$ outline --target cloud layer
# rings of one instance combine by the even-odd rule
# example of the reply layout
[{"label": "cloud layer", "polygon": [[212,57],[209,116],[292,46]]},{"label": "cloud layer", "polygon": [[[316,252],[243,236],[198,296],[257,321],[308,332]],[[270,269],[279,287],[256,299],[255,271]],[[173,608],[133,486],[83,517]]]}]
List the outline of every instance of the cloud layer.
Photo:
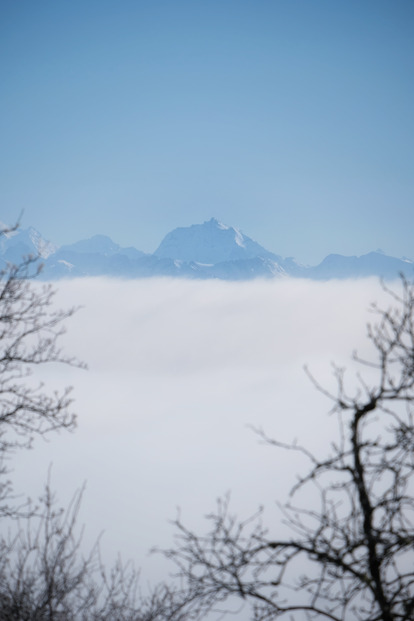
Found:
[{"label": "cloud layer", "polygon": [[86,524],[85,541],[89,545],[101,531],[105,531],[102,546],[105,559],[113,559],[119,550],[124,559],[133,558],[146,580],[155,581],[165,578],[165,565],[161,558],[146,555],[152,545],[166,546],[171,543],[173,530],[168,521],[175,518],[178,506],[186,523],[202,529],[203,516],[214,508],[216,498],[231,490],[234,511],[248,517],[261,504],[274,522],[277,514],[276,500],[283,501],[299,470],[306,465],[296,455],[281,452],[260,443],[248,425],[263,428],[269,435],[288,442],[296,438],[317,452],[326,450],[335,433],[335,418],[327,416],[331,403],[313,387],[302,370],[306,363],[321,384],[334,390],[331,361],[352,368],[351,355],[354,348],[368,355],[366,335],[367,310],[371,301],[383,299],[384,293],[376,281],[318,283],[294,280],[244,283],[196,282],[173,280],[116,281],[84,280],[59,283],[58,306],[83,305],[68,323],[63,343],[66,351],[89,363],[89,371],[62,367],[51,367],[44,378],[52,388],[73,385],[79,426],[74,435],[63,434],[36,444],[34,450],[17,456],[15,478],[17,489],[35,496],[40,491],[49,464],[53,462],[52,481],[61,502],[67,502],[74,490],[87,480],[81,519]]}]

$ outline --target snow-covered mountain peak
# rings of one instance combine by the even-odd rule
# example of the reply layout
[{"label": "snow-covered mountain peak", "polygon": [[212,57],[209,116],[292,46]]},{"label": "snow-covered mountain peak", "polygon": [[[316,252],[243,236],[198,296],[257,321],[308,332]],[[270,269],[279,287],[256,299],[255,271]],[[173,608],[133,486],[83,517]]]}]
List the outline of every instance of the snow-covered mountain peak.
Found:
[{"label": "snow-covered mountain peak", "polygon": [[227,225],[215,218],[213,216],[210,220],[205,222],[204,225],[209,225],[219,230],[224,231],[231,231],[232,235],[234,235],[234,240],[236,244],[242,248],[245,248],[244,236],[239,229]]},{"label": "snow-covered mountain peak", "polygon": [[223,223],[217,219],[213,217],[209,220],[204,222],[204,225],[209,225],[216,228],[223,230],[227,230],[231,228]]},{"label": "snow-covered mountain peak", "polygon": [[180,227],[167,234],[155,252],[155,256],[162,258],[168,258],[173,260],[192,261],[203,264],[215,264],[226,261],[243,260],[258,257],[278,259],[277,257],[248,237],[242,234],[239,230],[221,223],[215,217],[201,224],[197,224],[187,227]]},{"label": "snow-covered mountain peak", "polygon": [[45,259],[57,251],[56,245],[44,239],[38,231],[32,227],[25,229],[16,228],[3,233],[1,237],[1,251],[7,256],[8,260],[16,261],[16,257],[28,256],[31,255],[38,256]]}]

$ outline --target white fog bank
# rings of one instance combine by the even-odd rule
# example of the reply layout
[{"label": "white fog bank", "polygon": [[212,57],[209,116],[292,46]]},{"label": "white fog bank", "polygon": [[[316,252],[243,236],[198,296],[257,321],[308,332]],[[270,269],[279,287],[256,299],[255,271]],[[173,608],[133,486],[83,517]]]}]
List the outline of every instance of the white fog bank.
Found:
[{"label": "white fog bank", "polygon": [[141,569],[144,582],[166,579],[163,559],[146,554],[151,547],[171,545],[173,529],[169,523],[179,506],[184,522],[202,529],[204,515],[214,509],[216,498],[231,490],[233,510],[246,517],[263,504],[270,520],[277,524],[276,500],[283,501],[303,462],[296,456],[261,444],[248,425],[264,428],[269,435],[288,442],[296,438],[314,450],[324,450],[334,436],[335,420],[327,415],[331,403],[315,390],[302,369],[305,363],[323,386],[334,389],[331,362],[352,367],[351,351],[367,352],[366,327],[369,303],[385,299],[379,283],[373,280],[320,283],[290,280],[242,283],[202,282],[171,280],[114,281],[95,279],[59,282],[57,300],[59,307],[83,306],[67,323],[67,333],[62,340],[65,351],[87,362],[89,371],[62,366],[49,369],[45,377],[51,388],[73,385],[78,424],[76,433],[51,436],[48,443],[37,441],[32,451],[18,454],[14,459],[16,488],[35,497],[40,491],[52,462],[52,482],[61,502],[65,503],[84,481],[88,482],[80,519],[86,526],[85,541],[88,545],[104,530],[102,545],[104,557],[112,560],[119,551],[124,559],[132,558]]}]

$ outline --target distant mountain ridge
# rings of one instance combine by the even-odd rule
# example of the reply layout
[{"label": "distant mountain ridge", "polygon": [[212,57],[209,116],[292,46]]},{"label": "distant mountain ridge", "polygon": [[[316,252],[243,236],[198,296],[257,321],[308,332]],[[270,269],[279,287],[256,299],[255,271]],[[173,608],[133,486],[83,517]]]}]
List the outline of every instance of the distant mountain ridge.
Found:
[{"label": "distant mountain ridge", "polygon": [[214,218],[203,223],[175,229],[166,235],[153,254],[145,253],[133,247],[123,248],[107,236],[101,235],[60,247],[47,241],[32,227],[3,233],[0,237],[0,261],[3,267],[8,263],[19,263],[23,256],[34,255],[39,256],[43,264],[42,279],[47,280],[91,276],[106,276],[124,278],[142,278],[166,276],[202,279],[249,280],[256,278],[297,277],[324,280],[375,276],[386,279],[394,279],[401,273],[410,278],[414,278],[414,261],[390,257],[379,251],[357,257],[334,254],[329,255],[316,267],[301,265],[291,258],[284,258],[268,250],[236,228],[224,224]]}]

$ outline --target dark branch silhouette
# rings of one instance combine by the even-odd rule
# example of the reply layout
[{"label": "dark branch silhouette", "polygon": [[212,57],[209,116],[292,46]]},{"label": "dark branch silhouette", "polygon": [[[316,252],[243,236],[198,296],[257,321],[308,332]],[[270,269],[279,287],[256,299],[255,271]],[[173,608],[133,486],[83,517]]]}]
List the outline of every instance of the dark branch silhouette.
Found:
[{"label": "dark branch silhouette", "polygon": [[[180,603],[175,592],[162,585],[143,597],[138,588],[138,574],[130,562],[125,565],[119,560],[108,572],[101,561],[98,542],[86,556],[81,545],[82,532],[77,523],[82,491],[75,494],[71,503],[65,510],[56,505],[49,481],[45,485],[44,493],[37,505],[14,499],[9,469],[5,465],[19,448],[30,447],[35,437],[62,430],[74,430],[76,421],[71,409],[70,389],[51,393],[36,377],[36,372],[42,365],[59,363],[83,366],[73,358],[66,356],[59,347],[59,338],[63,332],[63,323],[75,312],[56,310],[53,303],[54,289],[32,281],[40,271],[39,257],[31,256],[22,259],[19,265],[7,264],[0,273],[0,523],[2,527],[0,537],[0,621],[165,621],[171,618],[180,621]],[[18,225],[0,233],[12,233]]]},{"label": "dark branch silhouette", "polygon": [[[337,392],[331,395],[308,373],[317,388],[332,400],[338,423],[338,438],[332,443],[327,456],[319,457],[302,446],[285,444],[257,429],[259,436],[278,449],[299,451],[309,459],[309,468],[293,487],[288,502],[281,508],[284,522],[290,526],[291,537],[276,538],[263,526],[261,513],[244,522],[231,514],[228,499],[219,502],[216,511],[209,515],[210,530],[204,536],[187,529],[180,518],[176,520],[176,546],[163,553],[175,563],[182,584],[188,618],[201,619],[214,610],[225,611],[238,599],[252,605],[252,619],[259,621],[274,619],[325,619],[335,621],[411,621],[414,617],[414,436],[413,413],[414,389],[414,286],[403,279],[400,293],[388,290],[393,305],[385,310],[372,306],[378,322],[368,326],[368,336],[373,346],[373,359],[365,360],[354,354],[355,361],[369,370],[370,382],[359,373],[357,388],[352,392],[346,391],[344,370],[336,368]],[[300,500],[303,490],[313,491],[312,507]]]}]

